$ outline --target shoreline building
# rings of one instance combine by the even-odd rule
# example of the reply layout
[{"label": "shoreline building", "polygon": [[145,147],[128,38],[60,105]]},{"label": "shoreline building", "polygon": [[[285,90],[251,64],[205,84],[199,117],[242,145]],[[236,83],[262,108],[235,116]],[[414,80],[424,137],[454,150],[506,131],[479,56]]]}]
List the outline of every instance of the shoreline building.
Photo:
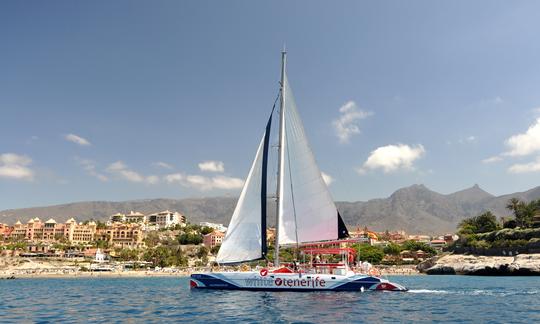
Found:
[{"label": "shoreline building", "polygon": [[207,234],[203,236],[203,243],[206,247],[211,248],[221,245],[225,235],[224,233],[220,231],[215,230],[211,233]]},{"label": "shoreline building", "polygon": [[135,223],[118,223],[118,222],[111,225],[106,228],[97,230],[96,236],[96,240],[107,241],[111,246],[121,248],[141,248],[145,246],[144,242],[144,238],[143,225]]},{"label": "shoreline building", "polygon": [[65,222],[64,235],[69,242],[74,243],[79,243],[86,244],[94,241],[97,228],[96,222],[91,221],[85,225],[81,223],[77,223],[75,219],[72,218]]},{"label": "shoreline building", "polygon": [[147,216],[139,212],[130,211],[130,213],[128,214],[118,213],[110,216],[109,221],[109,223],[138,223],[145,224],[147,221]]},{"label": "shoreline building", "polygon": [[160,212],[147,215],[147,222],[150,227],[154,227],[158,229],[166,228],[177,225],[186,226],[186,217],[178,212],[172,212],[167,210]]},{"label": "shoreline building", "polygon": [[6,240],[11,234],[13,230],[13,227],[8,225],[9,224],[0,223],[0,239],[2,240]]},{"label": "shoreline building", "polygon": [[19,221],[16,222],[7,238],[11,238],[17,240],[25,240],[29,242],[55,242],[64,239],[71,243],[80,243],[85,244],[93,241],[96,230],[96,222],[90,222],[85,225],[81,223],[77,223],[73,218],[69,219],[65,224],[59,224],[54,219],[50,219],[43,223],[39,218],[34,218],[29,220],[26,224],[23,224]]}]

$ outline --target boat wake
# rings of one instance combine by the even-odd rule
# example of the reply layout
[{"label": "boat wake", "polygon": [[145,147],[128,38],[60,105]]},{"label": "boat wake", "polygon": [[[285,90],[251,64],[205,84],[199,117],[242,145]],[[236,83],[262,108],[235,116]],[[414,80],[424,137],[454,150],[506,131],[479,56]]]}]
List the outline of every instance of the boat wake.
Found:
[{"label": "boat wake", "polygon": [[415,290],[408,290],[408,293],[425,294],[446,294],[450,293],[449,291],[441,290],[420,289],[419,289]]},{"label": "boat wake", "polygon": [[410,293],[419,294],[450,294],[457,295],[480,296],[500,296],[505,297],[503,296],[526,295],[535,295],[540,294],[540,290],[518,291],[510,291],[488,290],[476,290],[454,291],[442,290],[420,289],[412,289],[407,291]]}]

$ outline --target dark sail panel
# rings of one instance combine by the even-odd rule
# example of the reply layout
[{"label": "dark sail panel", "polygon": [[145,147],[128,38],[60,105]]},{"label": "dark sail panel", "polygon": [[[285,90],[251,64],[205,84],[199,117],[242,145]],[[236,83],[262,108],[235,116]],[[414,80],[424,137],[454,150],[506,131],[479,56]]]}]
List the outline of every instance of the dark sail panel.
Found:
[{"label": "dark sail panel", "polygon": [[261,220],[262,258],[265,258],[267,254],[267,237],[266,233],[267,221],[267,169],[269,149],[269,143],[273,110],[267,123],[266,128],[263,145],[262,167],[261,178]]},{"label": "dark sail panel", "polygon": [[349,233],[347,228],[338,210],[338,239],[341,239],[349,237]]}]

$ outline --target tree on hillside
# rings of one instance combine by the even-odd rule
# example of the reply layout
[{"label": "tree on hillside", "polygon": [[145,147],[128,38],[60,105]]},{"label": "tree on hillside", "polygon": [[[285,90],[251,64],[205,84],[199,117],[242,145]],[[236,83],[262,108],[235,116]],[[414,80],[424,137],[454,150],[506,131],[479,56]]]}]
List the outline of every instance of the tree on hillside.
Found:
[{"label": "tree on hillside", "polygon": [[214,231],[214,228],[206,226],[200,229],[201,234],[204,235],[211,233]]},{"label": "tree on hillside", "polygon": [[524,228],[530,227],[532,222],[533,217],[538,210],[540,210],[540,200],[534,200],[528,203],[526,203],[514,197],[509,200],[506,205],[506,208],[510,210],[513,214],[515,218],[516,224],[518,226]]},{"label": "tree on hillside", "polygon": [[352,247],[356,250],[358,257],[361,261],[367,261],[373,264],[377,264],[381,262],[384,256],[384,252],[381,248],[373,246],[366,244],[353,244]]},{"label": "tree on hillside", "polygon": [[497,220],[496,216],[489,211],[488,211],[480,215],[465,219],[460,222],[458,226],[460,234],[475,234],[489,232],[494,231],[500,228]]},{"label": "tree on hillside", "polygon": [[390,255],[399,255],[402,250],[402,247],[398,244],[394,243],[390,243],[385,247],[384,248],[384,253]]},{"label": "tree on hillside", "polygon": [[433,248],[427,244],[423,242],[420,242],[412,240],[407,240],[409,241],[404,242],[402,246],[403,251],[404,250],[415,251],[421,250],[429,254],[429,255],[433,255],[437,254],[437,251]]},{"label": "tree on hillside", "polygon": [[189,232],[191,233],[186,233],[180,234],[177,238],[179,243],[183,245],[187,245],[191,244],[196,245],[202,243],[203,239],[202,235],[197,233]]}]

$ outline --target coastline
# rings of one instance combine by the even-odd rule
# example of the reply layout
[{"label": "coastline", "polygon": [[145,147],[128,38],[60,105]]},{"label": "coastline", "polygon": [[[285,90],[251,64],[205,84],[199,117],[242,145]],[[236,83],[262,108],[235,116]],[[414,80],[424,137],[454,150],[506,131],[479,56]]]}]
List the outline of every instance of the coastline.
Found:
[{"label": "coastline", "polygon": [[[67,262],[48,262],[44,260],[40,260],[40,262],[30,262],[30,264],[25,262],[16,266],[11,266],[0,269],[0,279],[6,279],[13,278],[17,279],[64,278],[130,278],[165,277],[183,277],[190,276],[193,272],[209,271],[208,269],[202,268],[187,268],[183,269],[173,268],[168,268],[160,270],[125,270],[103,271],[81,271],[79,266],[75,266]],[[417,270],[415,265],[401,265],[399,266],[384,266],[376,267],[379,271],[381,276],[405,276],[424,275]]]},{"label": "coastline", "polygon": [[167,273],[164,272],[140,271],[106,272],[82,272],[69,273],[23,273],[11,272],[8,274],[4,273],[0,273],[0,278],[5,279],[13,276],[16,279],[48,279],[59,278],[63,279],[72,278],[74,279],[79,278],[83,279],[94,278],[133,278],[156,277],[186,277],[191,274],[187,272]]},{"label": "coastline", "polygon": [[540,276],[540,254],[520,254],[513,256],[489,256],[477,255],[455,254],[449,254],[428,260],[419,265],[419,270],[424,273],[430,275],[467,275],[490,276]]}]

